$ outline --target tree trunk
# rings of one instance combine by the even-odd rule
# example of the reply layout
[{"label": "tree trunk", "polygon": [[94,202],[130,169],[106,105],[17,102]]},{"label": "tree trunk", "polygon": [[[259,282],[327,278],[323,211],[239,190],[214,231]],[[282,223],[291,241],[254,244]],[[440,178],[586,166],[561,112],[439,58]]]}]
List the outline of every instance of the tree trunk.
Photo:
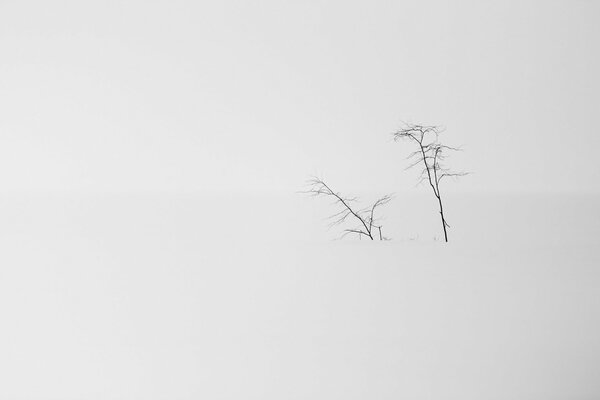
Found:
[{"label": "tree trunk", "polygon": [[440,210],[440,214],[443,228],[445,242],[448,242],[447,229],[447,225],[444,216],[443,211],[443,207],[442,203],[441,196],[435,196],[439,199],[438,200]]}]

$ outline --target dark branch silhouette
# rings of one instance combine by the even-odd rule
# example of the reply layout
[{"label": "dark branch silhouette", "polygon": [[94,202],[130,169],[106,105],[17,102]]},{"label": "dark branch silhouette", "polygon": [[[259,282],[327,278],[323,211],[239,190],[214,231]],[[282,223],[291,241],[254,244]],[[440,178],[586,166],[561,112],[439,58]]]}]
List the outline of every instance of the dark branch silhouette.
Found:
[{"label": "dark branch silhouette", "polygon": [[460,149],[444,145],[439,142],[439,136],[443,131],[439,126],[428,126],[413,124],[406,124],[405,126],[393,134],[395,141],[402,140],[407,140],[413,143],[417,146],[417,150],[409,154],[410,165],[405,169],[410,169],[422,165],[422,169],[420,174],[419,183],[428,182],[437,200],[444,234],[445,241],[448,242],[447,228],[450,227],[445,218],[442,197],[440,186],[442,179],[450,177],[456,178],[468,174],[464,172],[454,172],[444,165],[448,151],[460,151]]},{"label": "dark branch silhouette", "polygon": [[361,238],[364,236],[372,240],[378,235],[379,240],[388,240],[382,234],[382,227],[379,223],[375,215],[377,209],[392,200],[392,195],[386,195],[380,198],[371,206],[366,208],[358,209],[355,206],[359,198],[354,197],[345,197],[340,193],[335,191],[321,179],[317,177],[313,177],[307,182],[308,188],[304,193],[313,196],[319,196],[331,198],[334,204],[339,210],[329,217],[329,227],[337,226],[350,221],[354,222],[357,226],[353,228],[344,229],[342,235],[344,237],[350,234],[356,234]]}]

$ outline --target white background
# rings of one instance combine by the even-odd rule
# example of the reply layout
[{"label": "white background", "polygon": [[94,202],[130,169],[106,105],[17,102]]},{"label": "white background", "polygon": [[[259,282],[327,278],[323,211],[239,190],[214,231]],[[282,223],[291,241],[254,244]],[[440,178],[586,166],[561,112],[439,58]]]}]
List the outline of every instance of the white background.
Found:
[{"label": "white background", "polygon": [[[0,1],[0,399],[594,399],[600,397],[600,285],[598,241],[600,234],[598,145],[600,5],[597,1],[420,2],[292,1]],[[415,187],[416,171],[404,172],[409,146],[390,140],[402,121],[445,125],[444,142],[464,148],[449,163],[473,174],[443,187],[451,243],[442,243],[436,205],[426,186]],[[382,193],[396,192],[396,199],[381,210],[387,242],[336,240],[341,230],[327,230],[324,218],[334,211],[327,201],[299,195],[309,174],[322,174],[335,189],[369,202]]]},{"label": "white background", "polygon": [[402,191],[414,178],[401,173],[405,151],[389,142],[391,133],[404,121],[446,126],[447,143],[465,148],[464,167],[475,173],[461,184],[461,191],[599,191],[600,171],[593,161],[599,143],[595,117],[599,111],[600,28],[595,21],[600,9],[598,1],[409,2],[397,1],[101,1],[0,1],[0,135],[1,191],[151,191],[186,192],[223,190],[232,192],[295,191],[308,173],[321,173],[354,190]]}]

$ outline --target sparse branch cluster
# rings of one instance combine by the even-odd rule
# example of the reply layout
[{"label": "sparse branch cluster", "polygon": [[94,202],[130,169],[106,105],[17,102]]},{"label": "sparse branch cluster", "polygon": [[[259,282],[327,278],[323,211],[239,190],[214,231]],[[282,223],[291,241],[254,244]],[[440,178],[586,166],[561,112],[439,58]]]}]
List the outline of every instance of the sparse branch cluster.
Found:
[{"label": "sparse branch cluster", "polygon": [[361,239],[363,235],[373,241],[378,236],[379,240],[386,240],[382,233],[382,226],[376,217],[376,210],[393,199],[391,195],[386,195],[378,199],[369,207],[357,209],[355,205],[358,200],[356,197],[345,197],[340,193],[335,191],[321,179],[317,177],[313,177],[308,182],[308,189],[304,192],[312,196],[321,196],[333,199],[333,204],[338,207],[338,211],[329,217],[329,226],[331,227],[340,225],[348,221],[355,222],[355,227],[344,229],[342,236],[343,237],[349,234],[357,234]]},{"label": "sparse branch cluster", "polygon": [[448,242],[447,228],[450,227],[445,217],[444,213],[442,197],[440,189],[440,183],[443,178],[463,176],[467,174],[463,172],[454,172],[445,166],[444,162],[449,151],[460,151],[460,149],[444,145],[439,142],[439,136],[443,131],[439,126],[428,126],[412,124],[408,124],[393,134],[395,140],[407,140],[414,143],[418,149],[409,154],[408,158],[411,162],[406,169],[410,169],[422,165],[419,183],[428,182],[437,200],[444,234],[445,241]]},{"label": "sparse branch cluster", "polygon": [[[440,185],[444,178],[457,178],[467,174],[463,172],[457,172],[450,169],[445,164],[448,153],[454,151],[460,151],[460,149],[442,144],[438,138],[443,131],[441,127],[413,124],[405,124],[402,128],[392,134],[395,141],[405,140],[415,145],[415,150],[409,154],[408,158],[410,162],[406,169],[420,168],[419,184],[425,182],[430,186],[438,205],[445,241],[448,242],[448,235],[447,230],[450,226],[446,220]],[[364,235],[372,240],[376,237],[375,231],[379,233],[379,240],[385,240],[381,231],[382,227],[375,217],[376,210],[392,200],[392,195],[385,195],[374,202],[371,207],[361,208],[356,208],[357,198],[353,197],[346,197],[335,191],[320,178],[314,177],[308,181],[309,189],[304,192],[311,195],[331,198],[338,211],[329,217],[330,227],[340,225],[348,221],[356,223],[354,227],[344,229],[342,237],[351,234],[357,234],[361,239]]]}]

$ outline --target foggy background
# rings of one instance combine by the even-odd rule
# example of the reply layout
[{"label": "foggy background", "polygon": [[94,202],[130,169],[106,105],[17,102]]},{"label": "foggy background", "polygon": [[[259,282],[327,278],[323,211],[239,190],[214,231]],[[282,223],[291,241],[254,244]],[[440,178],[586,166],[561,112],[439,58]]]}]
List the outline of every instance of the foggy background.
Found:
[{"label": "foggy background", "polygon": [[454,163],[475,173],[460,183],[460,192],[521,191],[599,191],[600,169],[592,162],[599,142],[594,117],[599,111],[600,29],[596,21],[600,6],[597,1],[416,2],[292,1],[105,1],[5,1],[0,2],[0,135],[0,191],[53,192],[294,192],[309,174],[320,173],[350,190],[401,191],[414,185],[414,175],[403,173],[405,150],[390,143],[390,134],[404,121],[445,126],[447,144],[464,147],[465,153]]},{"label": "foggy background", "polygon": [[[508,399],[594,399],[600,397],[600,300],[599,293],[600,169],[595,159],[600,142],[594,120],[600,111],[599,1],[368,1],[0,1],[0,381],[0,399]],[[409,143],[394,143],[390,134],[404,122],[445,125],[443,143],[465,149],[449,158],[449,165],[472,174],[442,186],[451,242],[444,245],[435,202],[427,186],[415,186],[417,171],[406,171]],[[360,195],[365,205],[384,193],[396,192],[395,200],[381,210],[384,234],[393,241],[338,240],[340,230],[327,229],[324,218],[334,211],[328,201],[301,196],[305,180],[315,173],[344,194]]]}]

